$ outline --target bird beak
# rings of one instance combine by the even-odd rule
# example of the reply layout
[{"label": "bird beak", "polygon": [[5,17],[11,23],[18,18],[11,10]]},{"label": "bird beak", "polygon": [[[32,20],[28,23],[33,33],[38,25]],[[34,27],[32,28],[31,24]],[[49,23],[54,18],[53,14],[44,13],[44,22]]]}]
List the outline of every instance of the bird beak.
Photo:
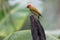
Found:
[{"label": "bird beak", "polygon": [[26,7],[29,8],[29,6]]}]

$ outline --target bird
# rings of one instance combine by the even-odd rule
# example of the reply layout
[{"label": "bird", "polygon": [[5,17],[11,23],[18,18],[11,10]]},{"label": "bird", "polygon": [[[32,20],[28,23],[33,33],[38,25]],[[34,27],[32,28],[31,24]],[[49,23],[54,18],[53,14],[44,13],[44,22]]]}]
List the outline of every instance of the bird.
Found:
[{"label": "bird", "polygon": [[42,16],[38,9],[33,6],[32,4],[28,4],[27,7],[28,9],[29,7],[29,9],[33,14],[38,16],[38,20],[40,15],[41,16]]}]

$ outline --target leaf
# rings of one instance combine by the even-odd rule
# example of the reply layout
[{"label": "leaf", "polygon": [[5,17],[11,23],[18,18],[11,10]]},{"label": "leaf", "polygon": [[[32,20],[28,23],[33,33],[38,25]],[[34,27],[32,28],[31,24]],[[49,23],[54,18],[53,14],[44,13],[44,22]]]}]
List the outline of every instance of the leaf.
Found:
[{"label": "leaf", "polygon": [[[20,12],[15,12],[18,8],[15,8],[14,10],[11,10],[11,15],[8,15],[7,13],[6,17],[4,17],[4,19],[2,19],[2,21],[0,22],[0,36],[5,36],[16,31],[21,29],[28,15],[28,13],[20,13]],[[12,21],[9,21],[10,20],[9,17],[11,17],[12,18]],[[7,21],[8,21],[8,22]],[[12,22],[12,23],[11,23]]]},{"label": "leaf", "polygon": [[[27,13],[25,12],[21,12],[23,13],[17,11],[21,9],[17,6],[19,5],[14,5],[11,10],[8,11],[10,12],[6,12],[6,15],[1,19],[0,24],[0,36],[4,36],[4,37],[8,35],[9,34],[21,29],[27,16],[28,15],[28,11]],[[5,14],[4,8],[2,11],[4,11]],[[8,2],[7,0],[6,2]],[[14,6],[15,6],[15,7],[14,8]]]},{"label": "leaf", "polygon": [[[4,39],[5,40],[32,40],[32,38],[31,31],[29,30],[22,30],[24,31],[19,31],[12,34],[11,34]],[[51,34],[46,34],[46,36],[47,40],[60,40],[56,38],[55,37],[50,35]]]}]

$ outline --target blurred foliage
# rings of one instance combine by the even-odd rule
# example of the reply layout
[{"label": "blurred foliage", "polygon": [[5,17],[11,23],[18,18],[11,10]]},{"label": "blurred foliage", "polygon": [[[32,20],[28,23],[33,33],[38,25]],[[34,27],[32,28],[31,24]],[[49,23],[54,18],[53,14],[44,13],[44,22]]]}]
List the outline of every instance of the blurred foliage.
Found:
[{"label": "blurred foliage", "polygon": [[[5,40],[32,40],[32,38],[31,31],[29,30],[22,30],[24,31],[19,31],[12,34],[11,34],[4,39]],[[56,38],[55,37],[50,35],[51,34],[46,34],[47,40],[60,40]]]},{"label": "blurred foliage", "polygon": [[[20,31],[20,30],[26,30],[26,29],[30,29],[30,19],[29,19],[30,13],[29,10],[27,8],[19,8],[20,7],[20,4],[19,3],[16,3],[15,5],[12,6],[9,3],[8,0],[0,0],[0,40],[3,40],[4,39],[4,40],[19,40],[20,39],[20,40],[24,40],[25,39],[25,40],[32,40],[31,33],[30,31]],[[41,23],[43,26],[45,30],[53,30],[57,28],[57,16],[56,16],[57,14],[56,14],[56,8],[58,7],[56,5],[57,5],[57,1],[56,0],[43,0],[43,8],[44,8],[43,12],[42,12],[43,14],[42,15],[44,16],[42,18],[40,18]],[[53,37],[52,37],[50,35],[46,34],[48,39],[47,40],[49,39],[49,40],[59,40]],[[18,31],[17,33],[16,31]],[[17,37],[15,38],[15,37]],[[41,0],[42,1],[42,0]],[[7,36],[7,37],[6,37]],[[6,38],[5,37],[6,37]],[[5,39],[4,38],[5,38]],[[24,38],[24,39],[23,39]]]},{"label": "blurred foliage", "polygon": [[[21,29],[23,24],[24,24],[24,22],[28,14],[27,10],[25,13],[18,10],[20,10],[20,9],[18,5],[20,5],[18,3],[12,6],[9,5],[8,0],[0,0],[0,36],[4,36],[4,37],[8,35],[9,34]],[[24,10],[24,9],[23,8],[23,10]],[[26,16],[26,14],[27,14],[27,15]]]}]

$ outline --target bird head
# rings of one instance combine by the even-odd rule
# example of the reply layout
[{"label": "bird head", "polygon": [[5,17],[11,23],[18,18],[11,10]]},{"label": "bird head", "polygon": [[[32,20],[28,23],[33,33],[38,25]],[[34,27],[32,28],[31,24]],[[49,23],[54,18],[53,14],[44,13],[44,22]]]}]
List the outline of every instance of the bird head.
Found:
[{"label": "bird head", "polygon": [[33,4],[29,4],[28,6],[27,4],[27,8],[31,7],[32,5]]}]

